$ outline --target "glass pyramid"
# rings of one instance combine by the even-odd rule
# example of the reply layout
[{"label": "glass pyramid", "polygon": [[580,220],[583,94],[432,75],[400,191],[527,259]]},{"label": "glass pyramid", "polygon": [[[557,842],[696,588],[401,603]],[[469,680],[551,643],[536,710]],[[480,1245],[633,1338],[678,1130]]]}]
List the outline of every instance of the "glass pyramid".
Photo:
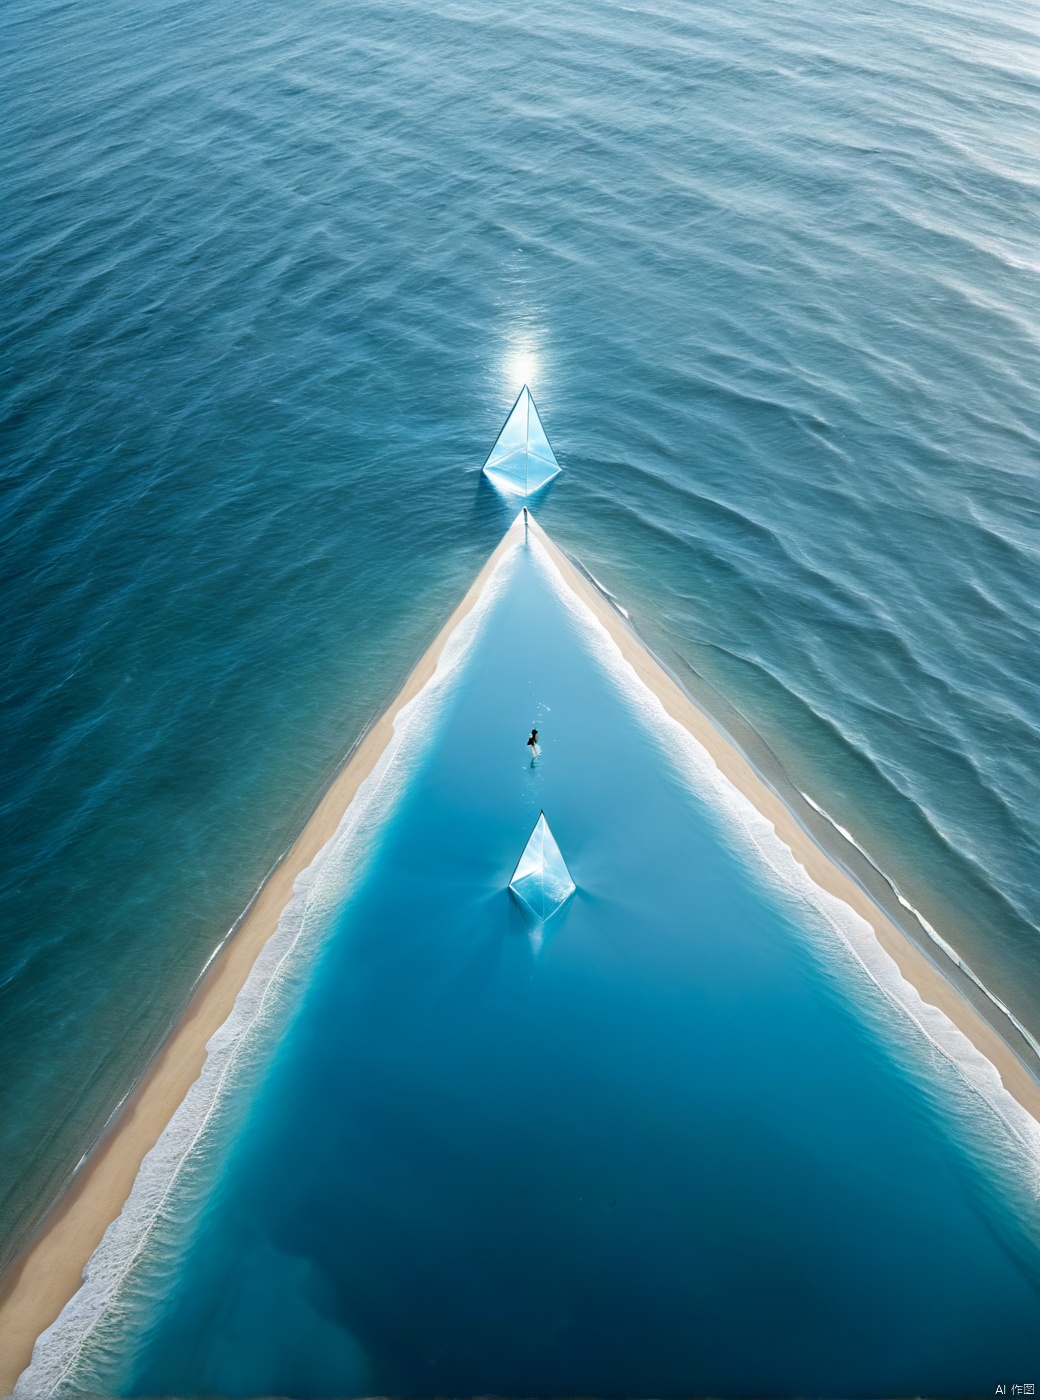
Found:
[{"label": "glass pyramid", "polygon": [[547,438],[529,389],[525,383],[483,468],[484,473],[499,489],[508,494],[526,496],[535,493],[561,470]]},{"label": "glass pyramid", "polygon": [[562,855],[542,811],[511,878],[509,888],[521,904],[539,920],[545,921],[560,909],[576,888]]}]

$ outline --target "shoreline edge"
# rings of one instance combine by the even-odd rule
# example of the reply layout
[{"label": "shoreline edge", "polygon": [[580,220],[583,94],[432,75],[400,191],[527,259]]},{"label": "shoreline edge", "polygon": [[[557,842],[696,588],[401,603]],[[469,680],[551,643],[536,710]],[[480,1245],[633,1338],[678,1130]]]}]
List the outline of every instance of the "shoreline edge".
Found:
[{"label": "shoreline edge", "polygon": [[475,605],[502,558],[530,528],[567,585],[601,623],[642,682],[656,695],[667,713],[694,737],[721,772],[770,824],[815,884],[853,909],[869,924],[879,943],[924,1001],[939,1009],[995,1068],[1007,1092],[1040,1124],[1040,1083],[1001,1035],[851,875],[806,831],[797,817],[734,743],[661,665],[590,580],[524,511],[517,516],[396,696],[353,748],[291,847],[269,875],[200,978],[183,1011],[137,1083],[113,1115],[31,1237],[0,1278],[0,1395],[8,1396],[31,1360],[36,1339],[54,1322],[82,1284],[83,1273],[109,1225],[119,1216],[144,1160],[203,1068],[208,1041],[226,1020],[258,956],[292,898],[294,882],[332,838],[358,790],[391,740],[397,713],[431,680],[448,639]]}]

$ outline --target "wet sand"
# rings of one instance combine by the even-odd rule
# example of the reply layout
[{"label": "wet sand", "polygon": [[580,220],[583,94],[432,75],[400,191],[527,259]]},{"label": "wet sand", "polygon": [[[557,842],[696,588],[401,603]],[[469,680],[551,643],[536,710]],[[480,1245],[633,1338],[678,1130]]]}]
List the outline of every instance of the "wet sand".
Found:
[{"label": "wet sand", "polygon": [[[209,1039],[227,1019],[257,957],[292,897],[293,885],[335,833],[354,796],[392,737],[395,716],[432,677],[447,639],[476,602],[493,570],[525,530],[522,516],[515,521],[394,701],[366,734],[328,790],[295,843],[267,881],[195,991],[186,1012],[30,1242],[0,1281],[0,1394],[7,1395],[30,1360],[35,1339],[50,1326],[79,1287],[85,1267],[110,1223],[119,1215],[143,1161],[202,1069]],[[867,921],[904,976],[927,1002],[941,1009],[998,1070],[1006,1089],[1040,1122],[1040,1085],[1006,1042],[929,959],[814,840],[743,755],[654,658],[612,606],[531,519],[529,525],[571,589],[599,619],[644,683],[657,694],[665,708],[708,752],[721,772],[752,802],[819,886],[848,904]]]}]

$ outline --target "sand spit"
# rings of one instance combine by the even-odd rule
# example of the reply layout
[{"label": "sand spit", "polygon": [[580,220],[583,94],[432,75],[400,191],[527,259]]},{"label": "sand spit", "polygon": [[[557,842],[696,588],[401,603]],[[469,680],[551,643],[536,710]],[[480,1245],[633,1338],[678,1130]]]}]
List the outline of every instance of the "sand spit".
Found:
[{"label": "sand spit", "polygon": [[[0,1280],[0,1394],[7,1395],[30,1360],[35,1341],[55,1320],[79,1287],[87,1264],[109,1225],[121,1213],[141,1166],[202,1070],[208,1041],[227,1020],[255,962],[293,896],[293,886],[335,834],[362,783],[372,773],[393,736],[395,717],[431,679],[450,636],[474,607],[502,558],[524,537],[524,515],[517,518],[394,701],[370,729],[329,788],[291,849],[271,874],[233,934],[203,977],[185,1012],[137,1085],[25,1249]],[[546,552],[567,586],[605,629],[625,659],[666,710],[706,751],[722,775],[758,810],[816,885],[848,906],[870,925],[880,945],[925,1002],[939,1009],[996,1069],[1007,1092],[1040,1123],[1040,1085],[1007,1043],[929,959],[813,839],[745,757],[650,654],[622,616],[531,519],[527,526]]]}]

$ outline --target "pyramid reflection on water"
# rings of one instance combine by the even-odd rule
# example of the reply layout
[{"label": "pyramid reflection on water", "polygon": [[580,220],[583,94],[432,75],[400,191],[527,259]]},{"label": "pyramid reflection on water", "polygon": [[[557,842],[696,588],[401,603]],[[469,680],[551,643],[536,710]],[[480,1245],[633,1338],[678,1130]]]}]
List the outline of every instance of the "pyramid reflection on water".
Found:
[{"label": "pyramid reflection on water", "polygon": [[539,490],[561,470],[549,443],[528,387],[524,385],[482,470],[495,486],[508,495],[527,496]]},{"label": "pyramid reflection on water", "polygon": [[509,883],[509,888],[524,908],[538,920],[545,922],[564,905],[576,888],[559,848],[542,811]]}]

